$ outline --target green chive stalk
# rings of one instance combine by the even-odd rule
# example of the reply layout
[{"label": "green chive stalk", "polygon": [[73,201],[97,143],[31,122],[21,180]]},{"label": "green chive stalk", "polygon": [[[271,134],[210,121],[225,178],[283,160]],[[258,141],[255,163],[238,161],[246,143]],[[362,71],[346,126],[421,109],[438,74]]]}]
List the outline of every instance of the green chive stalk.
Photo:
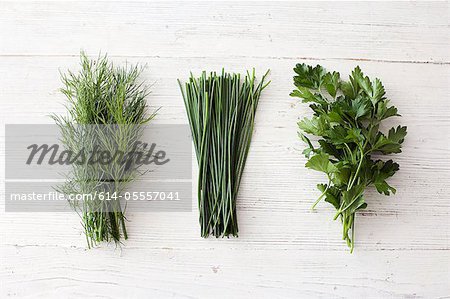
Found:
[{"label": "green chive stalk", "polygon": [[199,168],[198,181],[198,194],[199,220],[201,227],[201,236],[205,238],[211,235],[216,237],[233,236],[238,237],[238,226],[236,210],[236,200],[252,137],[257,107],[261,93],[270,82],[264,83],[268,72],[262,77],[260,82],[256,84],[255,71],[248,73],[242,81],[240,74],[228,74],[223,69],[221,74],[203,72],[200,78],[196,78],[191,74],[190,80],[183,85],[178,79],[184,101],[191,130]]}]

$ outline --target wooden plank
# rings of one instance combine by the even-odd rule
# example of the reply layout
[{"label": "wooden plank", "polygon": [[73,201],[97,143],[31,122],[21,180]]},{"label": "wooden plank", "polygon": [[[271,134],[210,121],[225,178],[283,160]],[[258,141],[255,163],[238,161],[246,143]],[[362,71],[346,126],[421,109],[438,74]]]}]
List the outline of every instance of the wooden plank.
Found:
[{"label": "wooden plank", "polygon": [[83,248],[66,248],[57,246],[41,247],[21,246],[2,248],[2,255],[21,256],[14,265],[8,264],[2,279],[5,284],[4,294],[13,297],[62,297],[85,298],[92,297],[125,298],[167,297],[184,298],[236,297],[243,298],[271,298],[275,297],[290,298],[306,297],[311,298],[419,298],[423,297],[444,298],[448,292],[450,251],[396,251],[355,252],[353,256],[346,252],[281,250],[256,250],[230,249],[221,241],[220,248],[195,250],[165,248],[157,250],[148,249],[120,250],[109,249],[87,250]]},{"label": "wooden plank", "polygon": [[449,63],[449,51],[447,2],[425,3],[377,2],[285,2],[281,4],[264,2],[235,2],[210,4],[206,2],[190,3],[186,2],[176,3],[109,2],[19,3],[0,3],[0,41],[0,55],[77,55],[81,47],[91,52],[106,51],[112,55],[137,56],[184,57],[188,56],[203,57],[301,57],[380,60],[437,63]]}]

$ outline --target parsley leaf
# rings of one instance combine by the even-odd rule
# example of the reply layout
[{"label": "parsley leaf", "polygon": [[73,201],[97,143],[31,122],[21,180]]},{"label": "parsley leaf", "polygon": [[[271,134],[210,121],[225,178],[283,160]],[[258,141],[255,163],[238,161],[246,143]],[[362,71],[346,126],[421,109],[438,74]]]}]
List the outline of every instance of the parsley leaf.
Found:
[{"label": "parsley leaf", "polygon": [[305,166],[308,168],[318,171],[320,171],[329,174],[336,172],[337,172],[337,168],[334,164],[330,162],[329,157],[330,156],[324,153],[320,153],[315,155],[310,158],[309,159]]}]

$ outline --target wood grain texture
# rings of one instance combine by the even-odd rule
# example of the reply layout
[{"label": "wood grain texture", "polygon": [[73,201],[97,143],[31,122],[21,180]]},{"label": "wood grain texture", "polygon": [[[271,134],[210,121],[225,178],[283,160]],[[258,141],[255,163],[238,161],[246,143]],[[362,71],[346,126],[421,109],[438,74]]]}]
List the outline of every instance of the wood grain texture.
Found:
[{"label": "wood grain texture", "polygon": [[[107,245],[87,251],[78,216],[71,213],[6,213],[0,210],[0,297],[86,298],[91,297],[124,298],[164,297],[187,298],[231,297],[404,298],[450,298],[450,292],[450,53],[448,2],[279,2],[273,3],[251,2],[209,3],[203,2],[157,3],[145,2],[63,2],[0,2],[0,161],[4,161],[4,123],[50,123],[48,113],[63,113],[59,71],[77,67],[79,50],[84,49],[91,55],[106,51],[116,63],[130,62],[148,64],[143,77],[154,84],[148,101],[152,108],[162,107],[155,123],[187,123],[176,79],[187,78],[189,71],[225,69],[238,72],[255,67],[259,75],[269,68],[272,82],[261,98],[254,136],[240,191],[238,206],[240,237],[235,239],[203,239],[199,237],[198,214],[194,200],[192,213],[137,213],[129,215],[129,239],[121,249]],[[396,196],[384,197],[373,191],[368,192],[368,209],[357,215],[356,250],[351,256],[340,237],[340,223],[331,220],[334,211],[322,203],[315,213],[309,209],[317,193],[314,185],[324,177],[304,168],[305,159],[300,154],[303,145],[296,136],[296,120],[308,113],[308,108],[288,96],[292,86],[292,68],[297,62],[317,63],[346,76],[357,63],[368,76],[381,78],[391,99],[404,117],[392,121],[409,126],[403,154],[395,156],[402,168],[390,182],[399,190]],[[0,167],[0,199],[4,202],[4,167]]]}]

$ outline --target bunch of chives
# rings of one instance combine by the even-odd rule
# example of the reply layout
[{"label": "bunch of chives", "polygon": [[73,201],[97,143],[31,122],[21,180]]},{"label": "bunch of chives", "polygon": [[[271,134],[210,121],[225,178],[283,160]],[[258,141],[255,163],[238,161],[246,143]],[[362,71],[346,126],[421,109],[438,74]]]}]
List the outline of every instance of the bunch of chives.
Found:
[{"label": "bunch of chives", "polygon": [[270,82],[264,83],[268,72],[264,75],[259,83],[255,83],[255,71],[248,73],[242,81],[240,74],[229,74],[223,70],[219,76],[214,71],[207,76],[206,72],[202,73],[201,77],[196,78],[191,74],[190,80],[183,85],[179,80],[182,94],[186,108],[191,130],[199,168],[198,183],[198,202],[202,237],[213,235],[217,237],[232,236],[238,236],[238,227],[236,211],[236,200],[242,175],[250,146],[258,102],[262,91]]},{"label": "bunch of chives", "polygon": [[[81,52],[81,69],[78,73],[70,72],[61,75],[64,87],[60,90],[67,98],[67,116],[52,115],[61,132],[61,140],[67,150],[77,153],[81,150],[88,152],[93,152],[95,148],[100,151],[106,151],[112,154],[117,150],[127,155],[133,154],[134,146],[142,134],[142,125],[151,120],[155,114],[147,115],[147,106],[146,97],[149,92],[142,82],[137,82],[143,68],[136,66],[116,67],[104,56],[96,60],[89,59],[85,54]],[[126,186],[138,174],[137,165],[125,165],[119,155],[106,164],[92,163],[88,161],[81,163],[73,163],[67,182],[55,189],[65,195],[76,194],[84,194],[93,195],[92,200],[74,201],[68,201],[80,215],[86,236],[88,247],[92,247],[103,241],[113,241],[120,244],[121,238],[127,239],[124,210],[120,202],[120,194]],[[105,201],[106,195],[110,199]]]}]

